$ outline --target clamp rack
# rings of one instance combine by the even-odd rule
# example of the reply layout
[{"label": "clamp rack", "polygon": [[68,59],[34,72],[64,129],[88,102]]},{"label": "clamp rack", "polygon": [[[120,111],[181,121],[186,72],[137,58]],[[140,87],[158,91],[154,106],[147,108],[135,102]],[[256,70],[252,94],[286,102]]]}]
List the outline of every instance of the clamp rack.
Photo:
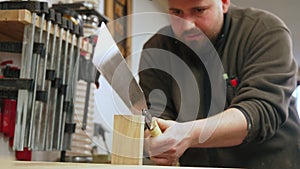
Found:
[{"label": "clamp rack", "polygon": [[[75,129],[75,124],[73,121],[73,97],[75,92],[78,75],[80,51],[90,52],[94,47],[87,42],[82,41],[83,34],[82,25],[67,17],[62,13],[58,12],[54,9],[48,9],[47,2],[26,1],[8,2],[0,2],[0,66],[2,66],[0,82],[0,131],[7,135],[10,139],[10,146],[17,151],[29,150],[38,151],[48,151],[57,150],[62,151],[70,148],[71,140],[71,136]],[[16,66],[11,57],[5,58],[5,54],[10,56],[12,54],[20,55],[20,64]]]}]

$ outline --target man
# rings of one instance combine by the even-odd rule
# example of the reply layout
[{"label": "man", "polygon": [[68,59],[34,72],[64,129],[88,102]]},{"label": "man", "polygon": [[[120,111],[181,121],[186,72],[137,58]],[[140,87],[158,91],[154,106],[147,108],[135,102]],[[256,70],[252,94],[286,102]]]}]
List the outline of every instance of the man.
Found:
[{"label": "man", "polygon": [[[191,166],[234,167],[259,168],[289,168],[293,169],[300,168],[300,127],[299,118],[294,105],[294,100],[291,95],[295,88],[297,67],[292,54],[292,44],[289,30],[280,19],[268,12],[251,8],[243,9],[230,4],[230,0],[168,0],[171,17],[171,26],[162,29],[145,44],[140,63],[140,84],[148,101],[149,107],[156,119],[163,133],[156,137],[147,137],[147,149],[151,160],[158,165],[176,165],[179,159],[180,165]],[[227,91],[225,109],[212,116],[208,115],[211,108],[212,89],[211,77],[203,60],[196,57],[193,51],[198,46],[203,50],[203,34],[198,29],[204,33],[217,51],[223,65],[227,78]],[[200,92],[184,97],[184,91],[189,88],[190,83],[175,83],[178,81],[167,71],[177,71],[183,69],[179,66],[173,67],[168,64],[172,57],[165,57],[173,54],[177,56],[190,68]],[[182,115],[190,112],[184,102],[188,102],[183,97],[190,99],[195,97],[200,103],[195,119]],[[183,73],[179,81],[185,81],[185,73]],[[152,49],[159,49],[170,52],[160,52]],[[154,89],[164,92],[164,97],[158,92]],[[168,67],[163,70],[154,69],[160,65],[161,69]],[[175,38],[170,37],[169,31],[173,34]],[[185,21],[178,21],[179,17]],[[159,61],[154,58],[160,57]]]}]

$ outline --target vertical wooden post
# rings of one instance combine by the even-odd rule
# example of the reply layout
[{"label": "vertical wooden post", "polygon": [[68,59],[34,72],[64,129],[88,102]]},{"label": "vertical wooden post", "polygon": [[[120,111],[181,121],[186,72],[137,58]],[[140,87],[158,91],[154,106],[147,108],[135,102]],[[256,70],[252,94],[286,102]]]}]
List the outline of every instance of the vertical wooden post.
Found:
[{"label": "vertical wooden post", "polygon": [[113,142],[112,145],[112,164],[119,164],[138,165],[142,165],[143,161],[143,152],[144,130],[144,116],[140,115],[115,115],[114,118]]}]

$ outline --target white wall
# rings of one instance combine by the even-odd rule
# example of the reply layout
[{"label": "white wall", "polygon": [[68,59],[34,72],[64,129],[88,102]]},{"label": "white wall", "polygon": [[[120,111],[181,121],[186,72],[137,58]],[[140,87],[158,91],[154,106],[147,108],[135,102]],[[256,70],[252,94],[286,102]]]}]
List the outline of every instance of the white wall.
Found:
[{"label": "white wall", "polygon": [[0,134],[0,159],[7,158],[14,158],[14,156],[15,156],[13,151],[9,148],[9,141],[7,137],[5,137],[1,132]]},{"label": "white wall", "polygon": [[[140,58],[139,52],[141,52],[144,43],[158,30],[163,27],[163,26],[168,24],[168,20],[166,15],[162,13],[164,11],[164,7],[161,6],[158,2],[159,0],[152,1],[148,0],[133,0],[133,20],[132,31],[133,35],[132,44],[132,50],[134,54],[131,57],[131,61],[132,71],[135,75],[138,73],[137,71]],[[146,34],[147,31],[150,34]],[[142,32],[143,34],[140,33]]]}]

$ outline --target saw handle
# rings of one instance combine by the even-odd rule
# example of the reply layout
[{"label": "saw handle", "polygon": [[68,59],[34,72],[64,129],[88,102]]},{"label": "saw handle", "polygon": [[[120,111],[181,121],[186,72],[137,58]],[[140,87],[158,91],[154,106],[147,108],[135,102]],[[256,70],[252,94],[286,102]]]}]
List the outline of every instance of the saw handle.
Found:
[{"label": "saw handle", "polygon": [[161,129],[159,127],[159,125],[158,125],[156,120],[154,119],[152,119],[150,131],[149,129],[150,133],[150,135],[153,137],[155,137],[161,134],[162,134]]}]

